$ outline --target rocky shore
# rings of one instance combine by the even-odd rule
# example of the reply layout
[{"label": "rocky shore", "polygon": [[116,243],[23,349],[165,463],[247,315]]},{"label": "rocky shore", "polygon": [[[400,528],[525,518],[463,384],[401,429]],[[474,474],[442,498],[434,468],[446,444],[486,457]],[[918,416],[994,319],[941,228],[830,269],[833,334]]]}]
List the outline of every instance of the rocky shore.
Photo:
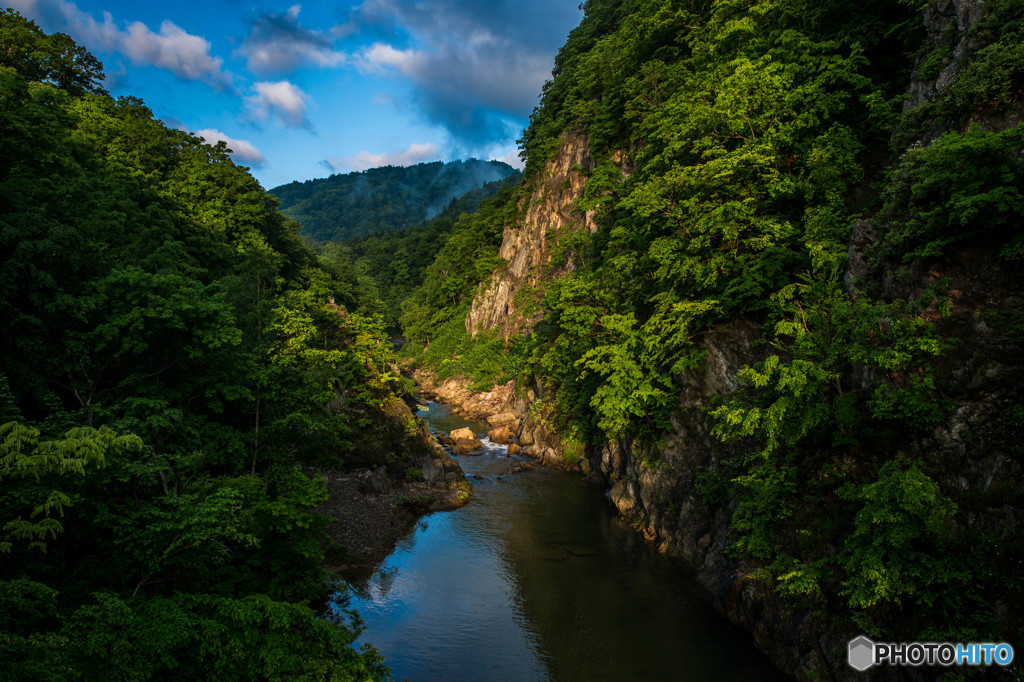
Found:
[{"label": "rocky shore", "polygon": [[403,402],[397,401],[390,406],[389,418],[413,432],[407,443],[409,449],[393,464],[372,469],[365,468],[351,471],[333,469],[311,470],[306,473],[324,478],[329,498],[317,507],[318,512],[331,519],[325,531],[338,546],[329,558],[327,567],[334,570],[374,567],[390,553],[399,540],[412,529],[417,519],[429,512],[451,510],[462,506],[472,498],[472,488],[458,463]]},{"label": "rocky shore", "polygon": [[594,472],[591,463],[583,454],[582,448],[575,448],[575,444],[563,443],[562,437],[550,426],[543,408],[538,401],[538,390],[531,386],[517,394],[515,382],[511,381],[483,393],[476,393],[469,389],[466,381],[456,378],[439,382],[429,371],[419,368],[412,375],[419,387],[420,394],[452,406],[454,414],[485,423],[490,427],[487,434],[492,442],[509,445],[509,454],[523,454],[533,458],[545,466],[575,471],[587,476]]},{"label": "rocky shore", "polygon": [[346,549],[342,556],[334,557],[328,567],[334,570],[376,566],[393,550],[398,541],[412,529],[419,518],[428,512],[453,510],[464,505],[471,497],[471,485],[463,479],[443,483],[406,480],[392,480],[382,468],[375,471],[364,470],[357,472],[323,471],[319,472],[327,481],[329,498],[317,510],[333,519],[327,527],[328,536]]}]

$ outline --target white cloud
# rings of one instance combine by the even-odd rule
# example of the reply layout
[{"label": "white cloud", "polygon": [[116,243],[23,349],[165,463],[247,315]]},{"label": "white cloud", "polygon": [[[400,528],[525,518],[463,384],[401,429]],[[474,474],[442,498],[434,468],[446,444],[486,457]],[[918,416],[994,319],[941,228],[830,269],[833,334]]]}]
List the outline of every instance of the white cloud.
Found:
[{"label": "white cloud", "polygon": [[303,28],[297,23],[301,6],[295,4],[283,15],[264,14],[254,21],[249,35],[235,53],[247,59],[247,69],[258,74],[274,74],[287,73],[306,63],[321,67],[335,67],[347,62],[347,54],[333,49],[334,36]]},{"label": "white cloud", "polygon": [[225,142],[235,160],[248,162],[254,165],[262,165],[266,163],[266,159],[259,149],[249,141],[232,138],[217,129],[202,129],[194,132],[194,134],[203,138],[208,144],[215,145],[221,141]]},{"label": "white cloud", "polygon": [[472,35],[472,45],[436,44],[430,49],[398,49],[386,43],[375,43],[362,51],[358,58],[359,67],[365,72],[384,73],[392,70],[414,81],[427,95],[427,102],[442,116],[455,114],[468,103],[489,108],[509,115],[526,116],[537,101],[541,85],[550,74],[551,64],[549,56],[525,53],[509,40],[480,31]]},{"label": "white cloud", "polygon": [[170,21],[163,21],[157,33],[139,21],[126,24],[124,29],[119,28],[110,12],[104,12],[102,22],[98,21],[90,14],[79,9],[75,4],[61,0],[7,0],[13,8],[38,22],[46,31],[63,31],[92,51],[122,54],[135,65],[156,67],[166,69],[183,79],[203,81],[218,89],[232,88],[232,76],[222,69],[223,59],[211,55],[211,43],[202,37],[190,34]]},{"label": "white cloud", "polygon": [[520,157],[518,148],[514,148],[499,156],[494,156],[491,160],[501,161],[519,170],[524,170],[525,166],[524,162]]},{"label": "white cloud", "polygon": [[323,163],[334,172],[346,172],[359,171],[382,166],[409,166],[428,161],[438,160],[440,153],[439,147],[433,143],[414,143],[405,150],[382,154],[375,154],[365,151],[360,151],[356,156],[342,158],[334,157],[326,158]]},{"label": "white cloud", "polygon": [[246,104],[253,119],[257,121],[264,121],[276,117],[279,123],[287,126],[298,127],[309,127],[310,124],[306,117],[306,110],[311,98],[299,88],[287,80],[272,82],[258,82],[253,85],[256,94],[246,98]]},{"label": "white cloud", "polygon": [[425,62],[424,54],[415,50],[398,50],[390,45],[382,43],[375,43],[363,51],[359,58],[359,68],[365,72],[382,73],[389,67],[394,68],[408,76],[415,76]]}]

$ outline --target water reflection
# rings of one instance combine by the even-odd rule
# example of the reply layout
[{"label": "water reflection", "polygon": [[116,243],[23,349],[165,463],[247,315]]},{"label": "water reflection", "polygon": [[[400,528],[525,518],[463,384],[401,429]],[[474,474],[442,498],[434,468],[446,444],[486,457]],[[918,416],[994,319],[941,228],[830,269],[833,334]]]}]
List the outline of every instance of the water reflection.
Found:
[{"label": "water reflection", "polygon": [[[351,576],[355,593],[350,604],[359,611],[368,627],[362,638],[374,644],[385,657],[395,679],[430,680],[763,680],[782,679],[744,636],[715,615],[679,563],[657,554],[637,535],[622,527],[600,491],[575,477],[539,468],[518,474],[509,473],[521,459],[508,456],[506,448],[486,442],[483,456],[459,458],[467,474],[477,476],[473,502],[460,510],[426,516],[371,576]],[[468,425],[480,434],[484,427],[452,417],[444,406],[433,405],[421,415],[433,429],[448,431]]]}]

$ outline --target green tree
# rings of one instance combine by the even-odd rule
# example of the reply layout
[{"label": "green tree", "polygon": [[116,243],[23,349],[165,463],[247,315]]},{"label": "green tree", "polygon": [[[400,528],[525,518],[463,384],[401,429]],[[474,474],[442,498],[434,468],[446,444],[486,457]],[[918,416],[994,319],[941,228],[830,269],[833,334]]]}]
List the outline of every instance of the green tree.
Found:
[{"label": "green tree", "polygon": [[25,19],[12,8],[0,9],[0,67],[11,67],[28,81],[51,83],[73,95],[80,95],[86,92],[106,94],[101,85],[104,78],[102,64],[98,59],[63,33],[45,34],[31,21]]}]

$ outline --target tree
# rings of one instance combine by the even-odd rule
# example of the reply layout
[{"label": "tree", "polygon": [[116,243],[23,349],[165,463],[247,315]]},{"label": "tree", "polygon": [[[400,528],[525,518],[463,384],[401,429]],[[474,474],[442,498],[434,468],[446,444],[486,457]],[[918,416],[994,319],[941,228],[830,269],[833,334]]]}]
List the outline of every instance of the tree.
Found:
[{"label": "tree", "polygon": [[98,59],[63,33],[45,34],[30,20],[25,19],[15,10],[7,8],[0,10],[0,67],[11,67],[28,81],[51,83],[75,96],[88,92],[96,94],[107,94],[101,85],[104,79],[103,66]]}]

